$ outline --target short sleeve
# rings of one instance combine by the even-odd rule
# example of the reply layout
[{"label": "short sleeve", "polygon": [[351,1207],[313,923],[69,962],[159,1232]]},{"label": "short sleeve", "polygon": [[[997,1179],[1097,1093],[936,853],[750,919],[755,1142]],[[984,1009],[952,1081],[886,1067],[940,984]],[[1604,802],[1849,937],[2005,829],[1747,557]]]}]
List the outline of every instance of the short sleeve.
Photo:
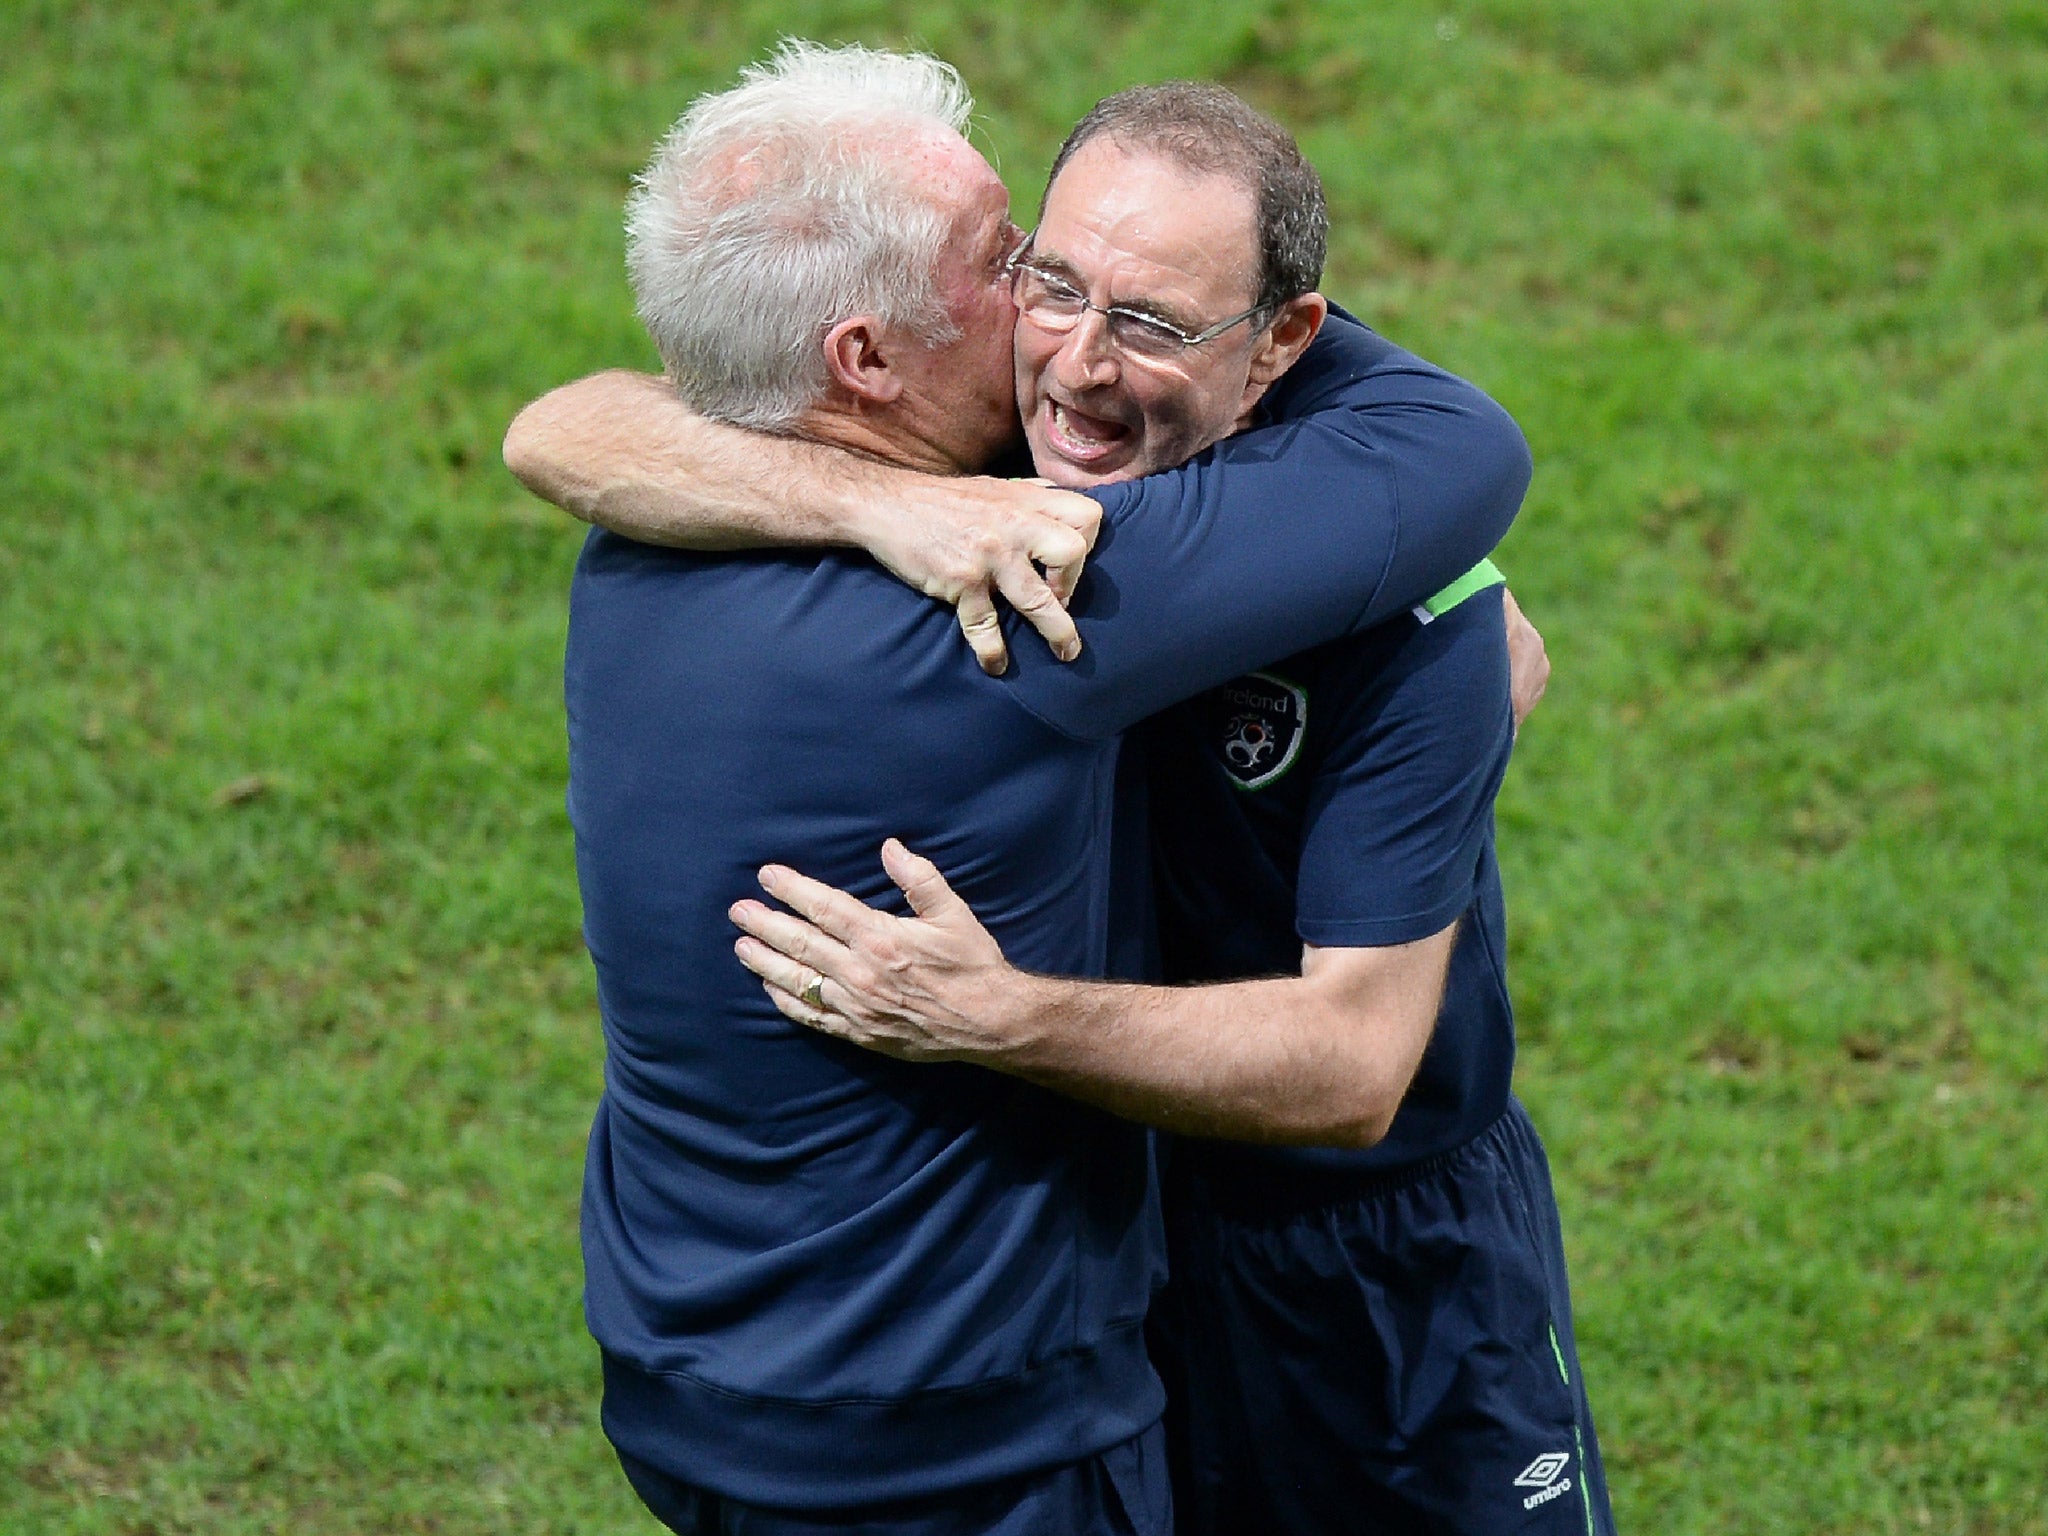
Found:
[{"label": "short sleeve", "polygon": [[1472,904],[1492,824],[1493,804],[1510,756],[1513,732],[1502,588],[1495,586],[1473,596],[1429,624],[1396,619],[1403,632],[1360,659],[1360,686],[1326,676],[1320,692],[1326,710],[1317,716],[1312,696],[1310,729],[1321,741],[1304,827],[1296,896],[1297,932],[1304,942],[1322,947],[1380,947],[1423,939],[1456,921]]}]

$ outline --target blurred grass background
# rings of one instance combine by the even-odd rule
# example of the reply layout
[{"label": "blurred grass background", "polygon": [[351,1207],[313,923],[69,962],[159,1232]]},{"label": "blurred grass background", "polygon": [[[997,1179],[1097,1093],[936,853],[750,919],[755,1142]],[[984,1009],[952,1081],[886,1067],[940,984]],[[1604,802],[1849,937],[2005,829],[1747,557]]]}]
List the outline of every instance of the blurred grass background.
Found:
[{"label": "blurred grass background", "polygon": [[647,1531],[595,1428],[596,1360],[579,1318],[575,1191],[601,1053],[562,807],[559,645],[577,528],[524,497],[496,461],[502,425],[528,396],[598,366],[652,364],[621,274],[618,209],[629,177],[683,104],[787,33],[938,50],[978,91],[982,138],[1027,208],[1063,129],[1106,90],[1175,74],[1222,78],[1293,125],[1330,182],[1336,231],[1329,291],[1400,341],[1480,381],[1520,416],[1540,467],[1504,560],[1558,667],[1501,802],[1526,1095],[1558,1165],[1586,1364],[1627,1532],[2048,1532],[2048,799],[2042,792],[2048,503],[2048,15],[2035,0],[1530,0],[1208,0],[1148,10],[1057,0],[1001,15],[928,4],[185,0],[152,6],[13,0],[0,13],[0,1346],[0,1532],[27,1533]]}]

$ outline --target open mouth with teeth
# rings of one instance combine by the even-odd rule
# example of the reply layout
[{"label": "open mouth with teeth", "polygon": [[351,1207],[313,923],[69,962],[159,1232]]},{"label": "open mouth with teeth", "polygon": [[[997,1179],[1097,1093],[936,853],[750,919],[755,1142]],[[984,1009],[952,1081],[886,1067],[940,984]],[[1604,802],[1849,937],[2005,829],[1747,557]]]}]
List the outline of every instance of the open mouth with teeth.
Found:
[{"label": "open mouth with teeth", "polygon": [[1062,457],[1078,465],[1092,465],[1110,458],[1130,442],[1134,432],[1129,426],[1107,418],[1091,415],[1065,403],[1048,397],[1043,406],[1047,442]]}]

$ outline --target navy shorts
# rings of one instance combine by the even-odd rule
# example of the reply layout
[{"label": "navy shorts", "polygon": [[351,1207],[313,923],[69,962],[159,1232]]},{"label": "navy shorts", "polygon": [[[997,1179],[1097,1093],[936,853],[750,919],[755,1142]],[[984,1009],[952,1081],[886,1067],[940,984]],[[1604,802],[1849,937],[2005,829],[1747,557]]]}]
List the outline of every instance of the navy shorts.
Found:
[{"label": "navy shorts", "polygon": [[1547,1161],[1526,1112],[1516,1102],[1475,1140],[1443,1156],[1381,1178],[1305,1176],[1300,1187],[1276,1198],[1270,1176],[1241,1187],[1178,1158],[1168,1169],[1171,1284],[1153,1314],[1153,1354],[1169,1389],[1168,1428],[1176,1507],[1183,1536],[1448,1536],[1539,1532],[1565,1536],[1614,1536],[1605,1480],[1574,1343],[1560,1230]]},{"label": "navy shorts", "polygon": [[1082,1462],[944,1497],[820,1513],[784,1511],[744,1504],[682,1482],[619,1452],[625,1475],[650,1511],[679,1536],[1172,1536],[1172,1508],[1162,1425],[1153,1428]]}]

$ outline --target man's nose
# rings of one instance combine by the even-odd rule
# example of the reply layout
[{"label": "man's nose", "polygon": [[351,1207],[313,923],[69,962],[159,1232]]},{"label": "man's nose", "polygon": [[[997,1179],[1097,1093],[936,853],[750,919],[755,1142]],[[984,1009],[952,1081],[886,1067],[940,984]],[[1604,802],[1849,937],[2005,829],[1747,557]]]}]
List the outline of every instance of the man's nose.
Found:
[{"label": "man's nose", "polygon": [[1121,358],[1109,337],[1107,317],[1092,309],[1084,312],[1061,346],[1056,359],[1059,380],[1063,386],[1072,389],[1098,388],[1115,383],[1120,374]]}]

